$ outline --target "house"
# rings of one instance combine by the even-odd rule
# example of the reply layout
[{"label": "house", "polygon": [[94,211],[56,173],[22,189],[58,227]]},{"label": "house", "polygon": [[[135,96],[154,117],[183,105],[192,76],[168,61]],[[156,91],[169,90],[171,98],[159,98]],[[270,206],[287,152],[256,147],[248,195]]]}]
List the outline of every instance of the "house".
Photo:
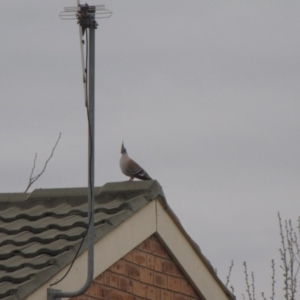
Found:
[{"label": "house", "polygon": [[[71,299],[76,300],[86,300],[109,299],[115,300],[146,299],[185,300],[199,299],[204,300],[226,300],[235,298],[219,279],[210,264],[194,241],[188,235],[167,203],[158,181],[145,181],[106,183],[103,187],[95,188],[94,217],[95,230],[94,235],[94,279],[90,287],[83,295]],[[72,188],[68,189],[38,189],[28,194],[0,194],[0,300],[47,300],[47,288],[64,276],[69,268],[85,234],[87,226],[87,188]],[[64,291],[76,291],[85,283],[87,271],[87,244],[85,239],[70,271],[65,278],[52,288]]]}]

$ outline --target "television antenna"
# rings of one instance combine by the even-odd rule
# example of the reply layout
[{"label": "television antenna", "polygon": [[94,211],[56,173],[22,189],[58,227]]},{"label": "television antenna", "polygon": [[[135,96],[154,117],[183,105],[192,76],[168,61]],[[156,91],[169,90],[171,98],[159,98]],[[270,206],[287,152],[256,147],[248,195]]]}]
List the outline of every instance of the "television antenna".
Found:
[{"label": "television antenna", "polygon": [[[83,38],[86,28],[85,24],[81,24],[79,20],[80,15],[84,15],[88,13],[87,9],[94,10],[93,15],[94,13],[94,19],[110,18],[112,14],[110,10],[105,8],[105,5],[99,5],[87,6],[89,4],[81,5],[79,0],[77,0],[77,7],[65,7],[63,12],[60,13],[59,16],[62,20],[78,20],[79,35],[80,47],[82,67],[82,78],[84,87],[85,99],[85,105],[87,106],[86,84],[87,80],[87,75],[86,62],[84,58],[85,57],[84,48],[85,41]],[[85,19],[83,16],[81,19],[83,23],[85,23]],[[96,22],[96,26],[98,25]]]},{"label": "television antenna", "polygon": [[[83,294],[89,287],[93,280],[94,268],[94,204],[93,206],[94,198],[94,124],[95,106],[94,102],[95,90],[95,31],[98,25],[95,19],[104,18],[109,18],[112,14],[111,10],[106,9],[104,5],[91,5],[85,4],[81,5],[79,0],[77,0],[77,7],[67,7],[59,15],[62,20],[76,20],[79,25],[80,48],[81,56],[83,81],[85,97],[85,105],[87,109],[89,137],[88,150],[89,155],[88,172],[88,227],[87,231],[88,239],[88,263],[87,278],[85,283],[79,290],[71,292],[62,292],[62,291],[50,288],[47,289],[47,300],[58,300],[62,298],[66,298],[75,297]],[[68,271],[60,281],[67,275],[79,251],[81,244]],[[83,44],[86,44],[86,52],[84,52]],[[84,59],[85,55],[87,59]]]}]

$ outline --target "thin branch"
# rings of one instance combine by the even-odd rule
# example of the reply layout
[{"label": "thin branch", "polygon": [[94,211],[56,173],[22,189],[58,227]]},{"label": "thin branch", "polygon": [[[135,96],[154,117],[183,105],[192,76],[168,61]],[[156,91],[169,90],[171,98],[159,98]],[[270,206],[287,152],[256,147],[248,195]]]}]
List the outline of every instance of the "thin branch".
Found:
[{"label": "thin branch", "polygon": [[272,278],[271,276],[272,282],[272,296],[269,298],[272,300],[274,300],[275,294],[275,281],[276,283],[275,278],[275,263],[273,258],[272,260]]},{"label": "thin branch", "polygon": [[233,260],[232,260],[230,265],[228,274],[226,278],[226,285],[225,283],[226,287],[227,287],[229,283],[232,269],[234,265]]},{"label": "thin branch", "polygon": [[252,285],[251,283],[252,287],[252,295],[254,300],[256,299],[255,294],[255,285],[254,276],[254,272],[251,273],[252,281]]},{"label": "thin branch", "polygon": [[37,153],[35,153],[35,154],[34,162],[33,167],[30,175],[29,182],[30,180],[31,179],[36,165]]},{"label": "thin branch", "polygon": [[295,257],[293,245],[293,232],[292,221],[290,220],[288,221],[286,221],[287,234],[288,248],[289,253],[290,269],[290,281],[291,299],[295,299],[296,289],[296,275],[294,275],[294,267]]},{"label": "thin branch", "polygon": [[295,259],[299,265],[300,263],[300,246],[298,240],[297,234],[294,231],[294,236],[293,243],[296,249],[295,258]]},{"label": "thin branch", "polygon": [[230,288],[233,295],[234,293],[234,287],[231,285]]},{"label": "thin branch", "polygon": [[282,221],[279,212],[278,213],[279,225],[282,248],[283,249],[279,249],[282,263],[283,263],[283,266],[281,266],[284,272],[283,271],[284,283],[284,288],[285,294],[284,296],[286,300],[289,300],[289,279],[288,275],[289,273],[289,269],[287,261],[287,248],[285,244],[284,234],[283,232]]},{"label": "thin branch", "polygon": [[[298,266],[297,264],[297,269],[295,273],[295,279],[298,275],[298,274],[300,266],[300,246],[298,238],[296,233],[294,231],[294,236],[293,243],[296,249],[296,254],[294,251],[294,257],[297,262]],[[298,219],[298,225],[299,237],[300,235],[300,216]]]},{"label": "thin branch", "polygon": [[246,286],[246,291],[248,295],[249,299],[250,300],[252,300],[251,291],[250,292],[250,287],[248,279],[248,274],[246,262],[243,263],[244,267],[245,278]]},{"label": "thin branch", "polygon": [[53,156],[55,150],[61,137],[61,133],[60,133],[58,138],[53,148],[52,149],[51,155],[49,157],[46,161],[44,166],[42,170],[38,175],[34,176],[33,175],[34,170],[36,165],[37,153],[35,155],[33,167],[31,172],[28,185],[24,193],[26,193],[30,187],[31,187],[34,182],[38,180],[45,171],[48,163]]}]

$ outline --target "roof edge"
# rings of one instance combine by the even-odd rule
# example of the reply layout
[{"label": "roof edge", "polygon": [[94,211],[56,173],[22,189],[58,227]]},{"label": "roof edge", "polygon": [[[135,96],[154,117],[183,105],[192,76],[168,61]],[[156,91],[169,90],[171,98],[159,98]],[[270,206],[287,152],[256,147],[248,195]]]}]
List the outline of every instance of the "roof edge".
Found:
[{"label": "roof edge", "polygon": [[[169,206],[167,207],[164,206],[165,211],[166,211],[185,237],[190,244],[194,250],[199,256],[213,277],[218,283],[221,288],[227,296],[233,300],[237,300],[234,294],[227,288],[218,276],[215,271],[212,265],[202,252],[199,246],[190,236],[186,231],[182,225],[179,219],[172,209]],[[165,204],[160,202],[162,201],[159,202],[163,205]]]},{"label": "roof edge", "polygon": [[164,193],[161,186],[157,180],[147,180],[143,181],[136,181],[114,182],[106,183],[99,192],[98,194],[95,194],[95,201],[98,201],[104,203],[108,202],[114,198],[117,197],[125,199],[133,198],[138,196],[145,195],[151,201],[159,197],[166,203],[166,199]]}]

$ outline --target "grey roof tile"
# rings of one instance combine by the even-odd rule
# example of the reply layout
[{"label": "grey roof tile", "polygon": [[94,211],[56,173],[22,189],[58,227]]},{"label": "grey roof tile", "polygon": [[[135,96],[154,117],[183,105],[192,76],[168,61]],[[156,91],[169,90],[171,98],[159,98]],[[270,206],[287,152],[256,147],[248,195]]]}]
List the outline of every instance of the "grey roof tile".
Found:
[{"label": "grey roof tile", "polygon": [[[29,194],[20,193],[16,194],[0,194],[0,300],[20,300],[24,299],[51,278],[72,261],[86,231],[87,225],[87,188],[68,188],[66,189],[38,189]],[[203,259],[213,275],[213,269],[208,260],[203,255],[199,247],[188,235],[182,227],[177,217],[167,205],[161,188],[157,181],[139,181],[135,182],[124,182],[110,183],[94,189],[95,199],[94,206],[95,242],[147,204],[158,197],[169,211],[171,215],[195,249]],[[87,243],[85,239],[79,254],[86,250]],[[235,299],[228,290],[227,292],[229,298]]]},{"label": "grey roof tile", "polygon": [[[87,228],[87,188],[70,188],[68,189],[41,189],[35,190],[30,194],[0,194],[0,300],[20,300],[24,299],[72,261]],[[95,228],[95,242],[102,237],[156,197],[165,198],[160,185],[155,181],[109,183],[101,187],[95,188],[94,216]],[[84,251],[87,244],[85,240],[80,253]]]},{"label": "grey roof tile", "polygon": [[48,254],[40,254],[42,255],[38,255],[35,257],[28,258],[19,256],[18,257],[14,256],[6,260],[6,264],[4,267],[2,264],[2,269],[0,270],[5,270],[9,272],[12,272],[16,270],[20,269],[24,267],[29,266],[33,268],[40,269],[43,267],[50,265],[54,263],[54,258]]}]

